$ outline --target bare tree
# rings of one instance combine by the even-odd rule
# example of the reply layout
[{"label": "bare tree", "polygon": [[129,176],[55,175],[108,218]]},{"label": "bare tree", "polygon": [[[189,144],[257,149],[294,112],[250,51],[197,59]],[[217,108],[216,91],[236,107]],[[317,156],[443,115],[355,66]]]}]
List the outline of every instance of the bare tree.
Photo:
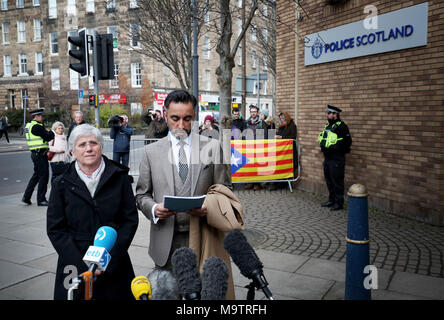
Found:
[{"label": "bare tree", "polygon": [[[218,38],[216,50],[219,55],[219,65],[216,70],[217,80],[219,86],[220,102],[220,118],[227,116],[231,113],[233,67],[234,69],[235,64],[234,60],[240,43],[249,27],[257,9],[258,9],[258,0],[251,0],[251,7],[250,7],[244,23],[232,46],[232,38],[233,34],[232,29],[232,16],[234,12],[229,0],[218,0],[219,6],[219,13],[220,17],[219,24],[219,38]],[[238,14],[241,10],[237,10]]]},{"label": "bare tree", "polygon": [[[129,34],[130,40],[130,45],[135,51],[152,59],[160,63],[170,70],[178,81],[182,89],[192,91],[192,15],[191,0],[140,0],[138,3],[138,8],[129,10],[128,13],[129,20],[121,26]],[[208,0],[199,0],[197,17],[199,22],[198,27],[198,35],[200,33],[203,22],[203,16],[209,7]],[[116,15],[116,18],[119,22],[122,16]]]}]

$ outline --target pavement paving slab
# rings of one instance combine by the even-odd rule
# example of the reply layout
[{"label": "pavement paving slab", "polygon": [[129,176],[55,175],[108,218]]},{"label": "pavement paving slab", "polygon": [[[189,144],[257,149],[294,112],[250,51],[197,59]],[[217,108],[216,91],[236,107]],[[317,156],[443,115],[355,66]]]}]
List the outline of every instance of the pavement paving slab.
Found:
[{"label": "pavement paving slab", "polygon": [[45,271],[38,269],[29,267],[15,263],[0,260],[0,289],[3,289],[12,285],[23,282],[28,279],[33,278],[41,274],[45,273]]}]

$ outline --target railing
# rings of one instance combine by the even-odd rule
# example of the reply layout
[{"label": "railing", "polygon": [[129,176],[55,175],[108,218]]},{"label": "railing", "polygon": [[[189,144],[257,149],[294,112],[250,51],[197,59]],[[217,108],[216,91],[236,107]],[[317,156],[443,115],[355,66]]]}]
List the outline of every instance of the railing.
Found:
[{"label": "railing", "polygon": [[[139,176],[139,166],[141,161],[143,149],[144,149],[145,145],[156,142],[161,139],[145,139],[135,138],[131,139],[130,146],[129,169],[130,168],[129,174],[133,176]],[[297,176],[290,179],[273,180],[255,181],[250,181],[252,183],[287,182],[291,193],[293,191],[291,183],[299,180],[301,173],[300,157],[301,155],[301,147],[299,143],[295,140],[294,140],[297,150]],[[113,159],[113,140],[109,139],[105,139],[104,153],[108,158]],[[248,181],[234,181],[231,183],[251,183]]]}]

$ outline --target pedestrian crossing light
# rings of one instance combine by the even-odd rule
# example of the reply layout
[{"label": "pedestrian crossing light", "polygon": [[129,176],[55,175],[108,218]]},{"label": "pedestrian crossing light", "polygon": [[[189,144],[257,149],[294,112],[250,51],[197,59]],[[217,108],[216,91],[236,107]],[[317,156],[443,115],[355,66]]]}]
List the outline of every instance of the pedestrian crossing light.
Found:
[{"label": "pedestrian crossing light", "polygon": [[96,96],[97,95],[89,95],[89,105],[92,106],[96,107],[97,106],[96,101],[97,101]]},{"label": "pedestrian crossing light", "polygon": [[68,36],[68,42],[72,44],[75,48],[69,51],[69,55],[80,61],[77,63],[70,63],[69,68],[79,73],[80,73],[81,78],[88,77],[89,75],[89,59],[88,42],[87,38],[86,29],[84,28],[78,32],[78,36]]}]

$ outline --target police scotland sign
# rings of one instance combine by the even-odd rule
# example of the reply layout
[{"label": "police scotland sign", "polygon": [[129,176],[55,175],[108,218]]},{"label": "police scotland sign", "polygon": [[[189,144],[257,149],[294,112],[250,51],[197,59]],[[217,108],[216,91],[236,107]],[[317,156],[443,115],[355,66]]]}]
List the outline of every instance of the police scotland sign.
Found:
[{"label": "police scotland sign", "polygon": [[305,66],[346,59],[421,46],[427,45],[428,3],[426,2],[421,4],[405,8],[384,14],[373,16],[370,24],[367,19],[362,20],[316,33],[310,34],[305,37]]}]

